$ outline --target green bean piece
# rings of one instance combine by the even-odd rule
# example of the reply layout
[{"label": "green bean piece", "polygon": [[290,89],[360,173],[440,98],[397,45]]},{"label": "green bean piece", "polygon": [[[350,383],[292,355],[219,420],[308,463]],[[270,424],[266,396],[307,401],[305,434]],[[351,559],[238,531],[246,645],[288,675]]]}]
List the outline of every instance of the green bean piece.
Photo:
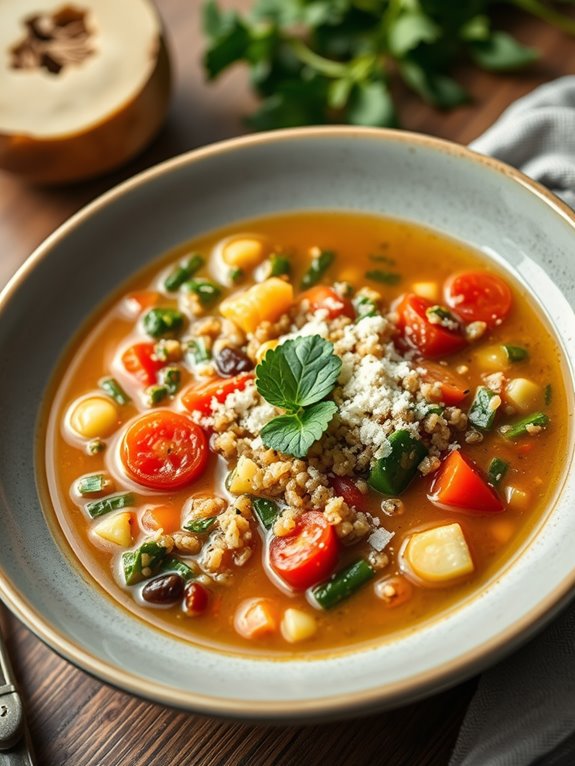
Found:
[{"label": "green bean piece", "polygon": [[110,486],[110,481],[106,479],[105,475],[100,473],[82,477],[76,482],[76,490],[80,495],[84,496],[101,493]]},{"label": "green bean piece", "polygon": [[116,379],[112,377],[102,378],[99,382],[99,387],[118,404],[122,406],[128,404],[131,400],[128,395],[121,386]]},{"label": "green bean piece", "polygon": [[496,487],[500,484],[506,473],[510,465],[505,461],[495,456],[491,461],[488,468],[488,479],[491,484]]},{"label": "green bean piece", "polygon": [[546,406],[550,406],[552,399],[552,388],[551,384],[547,384],[545,387],[544,392],[544,401]]},{"label": "green bean piece", "polygon": [[169,394],[168,388],[164,385],[155,384],[146,388],[145,393],[146,403],[150,406],[155,406],[159,404],[167,398]]},{"label": "green bean piece", "polygon": [[235,284],[239,283],[243,280],[245,276],[245,272],[240,268],[231,268],[228,274],[230,280]]},{"label": "green bean piece", "polygon": [[175,395],[179,390],[181,383],[181,370],[176,366],[166,366],[159,371],[158,376],[160,385],[164,387],[169,395]]},{"label": "green bean piece", "polygon": [[402,493],[407,487],[415,475],[419,464],[427,454],[427,450],[422,442],[404,428],[393,433],[388,439],[391,450],[387,456],[379,459],[372,468],[368,478],[368,485],[377,491],[387,495],[396,496]]},{"label": "green bean piece", "polygon": [[205,278],[198,278],[187,281],[184,285],[184,289],[194,294],[198,299],[202,306],[209,306],[219,299],[221,293],[221,289],[217,284],[210,280]]},{"label": "green bean piece", "polygon": [[534,426],[544,428],[549,424],[550,420],[548,416],[541,412],[536,412],[526,417],[514,424],[508,429],[502,432],[502,435],[509,440],[520,438],[529,434],[528,426]]},{"label": "green bean piece", "polygon": [[211,351],[207,348],[203,338],[197,338],[187,342],[187,346],[185,354],[186,360],[193,365],[196,365],[211,359]]},{"label": "green bean piece", "polygon": [[528,350],[522,347],[506,344],[503,345],[510,362],[520,362],[526,360],[529,356]]},{"label": "green bean piece", "polygon": [[166,278],[164,282],[164,288],[169,292],[175,292],[199,270],[205,264],[205,260],[199,253],[194,253],[186,260],[175,266],[174,268]]},{"label": "green bean piece", "polygon": [[188,531],[199,534],[203,534],[210,530],[216,521],[217,517],[213,516],[188,522],[183,528]]},{"label": "green bean piece", "polygon": [[346,568],[338,572],[329,580],[312,588],[311,593],[320,607],[327,610],[332,608],[355,593],[360,588],[375,576],[375,571],[365,560],[361,559]]},{"label": "green bean piece", "polygon": [[301,289],[307,289],[318,283],[335,260],[335,253],[330,250],[321,250],[318,255],[314,257],[308,269],[304,275],[301,282]]},{"label": "green bean piece", "polygon": [[391,286],[399,283],[402,277],[399,273],[386,271],[379,269],[365,271],[365,276],[367,279]]},{"label": "green bean piece", "polygon": [[152,540],[147,540],[138,549],[131,551],[127,551],[122,554],[122,566],[125,580],[127,585],[133,585],[158,573],[167,555],[167,549],[156,542]]},{"label": "green bean piece", "polygon": [[268,260],[268,275],[271,277],[277,277],[291,274],[291,263],[289,258],[283,255],[273,253]]},{"label": "green bean piece", "polygon": [[279,513],[278,507],[276,503],[266,498],[254,497],[252,500],[252,506],[255,513],[262,526],[267,530],[271,529]]},{"label": "green bean piece", "polygon": [[153,338],[158,339],[162,337],[175,335],[181,330],[184,322],[184,315],[176,309],[167,307],[151,308],[144,316],[143,321],[143,325],[145,332]]},{"label": "green bean piece", "polygon": [[190,580],[195,579],[196,575],[193,569],[182,561],[172,556],[168,556],[162,561],[160,569],[160,573],[175,573],[180,575],[186,582]]},{"label": "green bean piece", "polygon": [[498,396],[495,392],[484,386],[477,387],[477,389],[468,414],[469,422],[478,429],[485,430],[490,430],[493,426],[497,410],[497,408],[492,408],[491,402],[494,397]]},{"label": "green bean piece", "polygon": [[131,493],[122,493],[124,494],[113,495],[85,504],[84,509],[91,518],[96,518],[111,512],[134,506],[135,502],[135,496]]},{"label": "green bean piece", "polygon": [[356,322],[358,322],[365,318],[379,315],[379,308],[376,301],[364,295],[357,295],[352,302],[356,313]]}]

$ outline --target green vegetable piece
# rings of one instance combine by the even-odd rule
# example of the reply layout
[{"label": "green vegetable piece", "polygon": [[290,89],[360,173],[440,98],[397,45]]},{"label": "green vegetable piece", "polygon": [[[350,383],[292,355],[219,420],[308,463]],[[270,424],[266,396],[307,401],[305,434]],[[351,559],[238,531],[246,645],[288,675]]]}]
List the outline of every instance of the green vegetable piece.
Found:
[{"label": "green vegetable piece", "polygon": [[131,493],[124,493],[122,494],[112,495],[98,500],[87,503],[84,507],[85,510],[91,518],[96,518],[111,512],[134,506],[135,502],[135,496]]},{"label": "green vegetable piece", "polygon": [[104,474],[93,474],[95,475],[85,476],[78,480],[76,484],[76,489],[79,494],[83,496],[87,495],[96,494],[104,491],[109,486],[109,482],[106,478]]},{"label": "green vegetable piece", "polygon": [[550,406],[552,399],[552,388],[551,384],[547,384],[545,387],[544,392],[544,401],[546,406]]},{"label": "green vegetable piece", "polygon": [[177,265],[174,268],[166,278],[164,282],[164,288],[169,292],[175,292],[187,281],[204,265],[205,261],[203,257],[197,253],[193,253],[188,259]]},{"label": "green vegetable piece", "polygon": [[412,436],[409,431],[403,429],[394,432],[389,438],[389,442],[391,449],[390,454],[385,457],[379,459],[371,469],[368,479],[368,485],[377,491],[387,495],[396,496],[402,493],[407,487],[415,475],[419,464],[427,454],[427,449],[421,441]]},{"label": "green vegetable piece", "polygon": [[320,438],[327,428],[337,410],[337,406],[332,400],[309,405],[300,412],[278,416],[269,421],[259,432],[265,447],[299,458],[305,457],[313,444]]},{"label": "green vegetable piece", "polygon": [[88,455],[93,456],[100,453],[104,451],[106,447],[106,444],[100,438],[96,438],[89,441],[86,446],[86,451]]},{"label": "green vegetable piece", "polygon": [[214,517],[208,517],[192,521],[185,524],[183,528],[188,531],[199,534],[203,534],[210,530],[216,521],[217,517],[213,516]]},{"label": "green vegetable piece", "polygon": [[147,540],[138,549],[131,551],[127,551],[122,554],[122,565],[125,581],[127,585],[133,585],[158,573],[167,555],[167,549],[152,540]]},{"label": "green vegetable piece", "polygon": [[229,270],[229,279],[235,284],[239,283],[244,279],[245,275],[244,271],[240,268],[234,268]]},{"label": "green vegetable piece", "polygon": [[175,395],[179,390],[181,383],[181,370],[176,366],[166,366],[159,371],[158,378],[160,383],[167,391],[168,395]]},{"label": "green vegetable piece", "polygon": [[550,421],[549,417],[545,414],[541,412],[535,412],[512,425],[508,430],[502,431],[502,435],[508,440],[512,440],[520,438],[529,434],[528,426],[535,426],[543,428],[547,427]]},{"label": "green vegetable piece", "polygon": [[206,346],[204,339],[200,338],[188,341],[186,352],[186,360],[191,362],[193,366],[211,359],[211,353]]},{"label": "green vegetable piece", "polygon": [[107,378],[102,378],[99,382],[99,387],[118,404],[122,406],[128,404],[131,400],[127,394],[114,377],[109,377]]},{"label": "green vegetable piece", "polygon": [[205,307],[210,306],[220,298],[221,294],[221,289],[217,284],[210,280],[205,278],[198,278],[187,281],[184,285],[184,289],[194,294],[198,299],[201,305]]},{"label": "green vegetable piece", "polygon": [[270,277],[276,276],[277,277],[285,275],[290,275],[291,271],[291,263],[288,257],[278,254],[272,254],[269,259],[268,264],[269,264],[268,273]]},{"label": "green vegetable piece", "polygon": [[539,57],[538,50],[523,45],[506,33],[497,31],[492,33],[487,39],[473,41],[469,47],[472,58],[481,67],[489,71],[511,71],[522,68],[534,62]]},{"label": "green vegetable piece", "polygon": [[434,414],[441,415],[443,414],[445,408],[441,405],[437,404],[432,404],[427,407],[426,411],[426,415],[430,414]]},{"label": "green vegetable piece", "polygon": [[394,272],[384,271],[380,269],[375,269],[373,270],[368,270],[365,274],[365,278],[387,285],[397,285],[401,280],[401,274]]},{"label": "green vegetable piece", "polygon": [[509,467],[507,462],[495,456],[490,463],[488,469],[488,479],[491,484],[496,487],[500,484],[506,473]]},{"label": "green vegetable piece", "polygon": [[321,608],[327,610],[332,608],[349,597],[375,576],[375,571],[365,560],[361,559],[337,573],[329,580],[312,588],[311,592],[314,598]]},{"label": "green vegetable piece", "polygon": [[468,414],[468,418],[470,423],[477,428],[483,430],[490,430],[493,426],[497,410],[491,406],[491,402],[494,397],[499,396],[494,392],[486,387],[480,386],[477,389]]},{"label": "green vegetable piece", "polygon": [[302,278],[301,283],[301,288],[305,290],[313,286],[319,282],[335,260],[335,253],[330,250],[321,250],[318,255],[314,257],[308,269]]},{"label": "green vegetable piece", "polygon": [[353,305],[356,313],[356,323],[367,317],[377,316],[380,313],[379,308],[376,302],[370,298],[364,295],[357,295],[353,301]]},{"label": "green vegetable piece", "polygon": [[167,556],[162,562],[160,568],[160,573],[175,573],[180,575],[186,582],[195,579],[196,575],[193,569],[182,561],[172,556]]},{"label": "green vegetable piece", "polygon": [[503,346],[507,354],[509,361],[514,363],[523,361],[527,359],[529,355],[527,349],[517,346],[505,344]]},{"label": "green vegetable piece", "polygon": [[167,398],[169,394],[168,388],[164,385],[155,384],[146,388],[145,393],[146,403],[150,406],[154,406],[159,404]]},{"label": "green vegetable piece", "polygon": [[177,334],[182,328],[184,321],[184,315],[176,309],[165,307],[151,308],[144,316],[143,321],[143,325],[145,332],[153,338],[158,339],[165,336],[172,336]]},{"label": "green vegetable piece", "polygon": [[271,529],[279,513],[278,507],[276,503],[266,498],[254,497],[252,500],[253,509],[263,527],[267,530]]}]

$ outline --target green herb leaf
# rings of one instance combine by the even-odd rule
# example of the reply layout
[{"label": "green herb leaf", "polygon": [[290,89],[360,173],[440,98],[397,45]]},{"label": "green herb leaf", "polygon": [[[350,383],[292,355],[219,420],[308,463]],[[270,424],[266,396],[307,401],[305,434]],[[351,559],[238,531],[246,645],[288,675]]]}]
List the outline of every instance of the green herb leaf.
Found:
[{"label": "green herb leaf", "polygon": [[400,72],[407,85],[420,95],[423,100],[437,107],[448,109],[469,102],[469,96],[468,92],[454,80],[446,75],[437,73],[420,65],[416,61],[404,60],[400,67]]},{"label": "green herb leaf", "polygon": [[374,270],[370,270],[365,273],[365,277],[368,279],[389,285],[397,285],[401,280],[401,275],[395,272],[390,272],[376,269]]},{"label": "green herb leaf", "polygon": [[491,71],[509,71],[522,68],[538,59],[538,52],[534,49],[523,45],[509,35],[503,32],[494,32],[488,39],[475,41],[470,44],[470,53],[475,62],[484,69]]},{"label": "green herb leaf", "polygon": [[285,342],[276,348],[269,351],[256,368],[256,387],[261,396],[273,405],[295,413],[300,408],[319,402],[331,392],[339,375],[342,364],[341,359],[333,352],[333,344],[317,335],[299,337]]},{"label": "green herb leaf", "polygon": [[423,42],[434,42],[441,36],[441,29],[433,22],[431,18],[423,13],[416,11],[404,13],[398,18],[397,22],[390,27],[389,36],[389,44],[391,52],[396,56],[401,57],[414,48]]},{"label": "green herb leaf", "polygon": [[299,458],[305,457],[312,444],[319,439],[327,428],[337,409],[337,405],[331,401],[315,403],[300,412],[285,415],[274,418],[265,425],[260,433],[263,443],[271,449]]},{"label": "green herb leaf", "polygon": [[383,80],[355,84],[352,89],[346,113],[347,120],[350,124],[379,127],[394,127],[398,124],[396,114],[391,95],[387,86]]},{"label": "green herb leaf", "polygon": [[213,516],[188,522],[183,528],[188,531],[201,534],[206,533],[213,526],[215,522],[217,517]]}]

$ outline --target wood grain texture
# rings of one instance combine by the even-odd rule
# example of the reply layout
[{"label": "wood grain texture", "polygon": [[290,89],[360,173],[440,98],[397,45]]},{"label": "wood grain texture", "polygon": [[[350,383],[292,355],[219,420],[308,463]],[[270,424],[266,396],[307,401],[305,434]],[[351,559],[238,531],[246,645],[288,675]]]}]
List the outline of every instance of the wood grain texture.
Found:
[{"label": "wood grain texture", "polygon": [[[465,708],[476,685],[473,680],[425,701],[391,712],[341,724],[274,728],[226,722],[189,715],[147,703],[106,686],[79,671],[50,651],[11,616],[7,621],[8,642],[22,687],[40,766],[291,766],[327,763],[331,766],[378,764],[389,766],[439,766],[447,763]],[[242,70],[235,70],[209,89],[204,83],[200,65],[199,0],[158,0],[174,55],[176,84],[168,124],[147,152],[117,174],[92,182],[61,190],[33,189],[0,172],[0,284],[5,282],[37,244],[80,207],[120,181],[161,160],[197,146],[242,133],[241,115],[252,105]],[[538,22],[516,13],[503,19],[524,42],[541,48],[544,62],[521,76],[498,77],[474,71],[463,72],[463,78],[476,100],[470,105],[447,114],[428,108],[407,92],[398,90],[401,118],[406,128],[466,143],[484,131],[509,103],[543,81],[572,72],[573,41]],[[249,3],[228,0],[227,5],[245,6]]]}]

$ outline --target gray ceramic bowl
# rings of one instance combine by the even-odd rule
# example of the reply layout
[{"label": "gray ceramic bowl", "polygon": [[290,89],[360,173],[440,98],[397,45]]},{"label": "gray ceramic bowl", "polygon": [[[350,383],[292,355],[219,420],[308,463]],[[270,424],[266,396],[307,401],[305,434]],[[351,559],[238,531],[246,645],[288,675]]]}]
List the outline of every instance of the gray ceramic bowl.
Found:
[{"label": "gray ceramic bowl", "polygon": [[160,702],[198,711],[248,718],[287,720],[336,716],[402,703],[456,682],[503,656],[548,619],[566,598],[575,579],[572,541],[575,537],[575,475],[570,470],[547,517],[524,549],[484,592],[438,620],[406,636],[371,649],[319,660],[278,662],[214,653],[176,640],[144,624],[112,603],[80,568],[49,514],[42,511],[36,480],[38,420],[45,391],[58,358],[76,330],[106,295],[136,270],[176,244],[230,222],[275,212],[302,209],[357,210],[405,218],[448,233],[496,258],[535,293],[569,359],[575,359],[575,323],[572,307],[575,295],[575,217],[562,203],[514,170],[455,145],[407,133],[363,129],[329,128],[280,132],[223,143],[174,159],[146,172],[104,195],[66,223],[36,251],[1,295],[0,357],[13,373],[0,376],[0,401],[3,407],[0,446],[0,596],[28,626],[58,652],[86,670],[122,688]]}]

